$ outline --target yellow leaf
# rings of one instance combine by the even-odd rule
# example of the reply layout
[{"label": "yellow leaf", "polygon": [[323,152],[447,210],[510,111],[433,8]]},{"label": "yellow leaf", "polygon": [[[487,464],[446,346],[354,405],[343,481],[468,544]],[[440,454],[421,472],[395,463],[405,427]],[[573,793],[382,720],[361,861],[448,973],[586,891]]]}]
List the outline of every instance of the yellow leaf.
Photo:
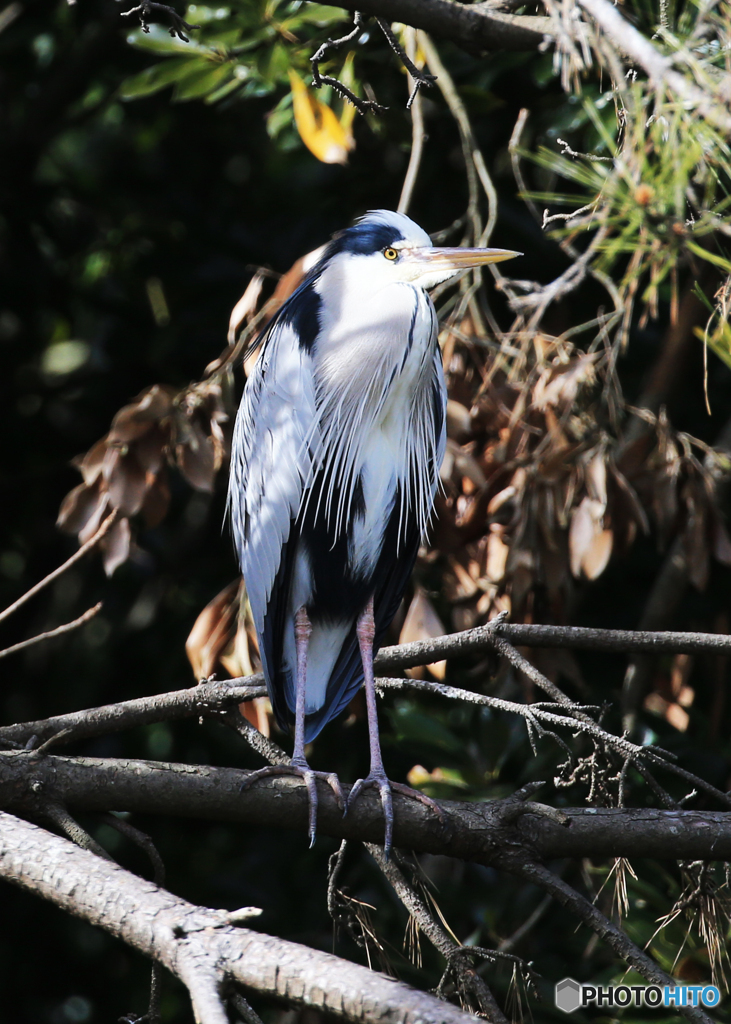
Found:
[{"label": "yellow leaf", "polygon": [[315,97],[313,93],[295,73],[290,70],[289,74],[292,91],[295,122],[299,133],[306,146],[320,162],[346,164],[348,151],[353,148],[353,137],[341,124],[332,109]]}]

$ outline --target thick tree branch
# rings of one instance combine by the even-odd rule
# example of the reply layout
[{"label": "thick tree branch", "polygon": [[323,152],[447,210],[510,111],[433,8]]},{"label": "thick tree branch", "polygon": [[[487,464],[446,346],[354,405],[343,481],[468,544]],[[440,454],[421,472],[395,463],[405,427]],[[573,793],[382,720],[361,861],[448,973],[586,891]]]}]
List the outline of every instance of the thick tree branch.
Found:
[{"label": "thick tree branch", "polygon": [[100,927],[163,964],[188,987],[199,1024],[229,1024],[220,995],[224,983],[236,983],[245,988],[298,1005],[312,1006],[352,1021],[386,1024],[467,1024],[475,1019],[453,1006],[385,976],[326,953],[232,925],[228,913],[192,905],[128,871],[12,815],[0,812],[0,874],[11,882]]},{"label": "thick tree branch", "polygon": [[496,11],[488,4],[465,4],[450,0],[324,0],[329,6],[337,6],[352,12],[358,11],[366,15],[385,18],[390,22],[398,21],[442,38],[450,40],[470,51],[515,50],[513,51],[537,50],[546,36],[551,37],[554,31],[551,18],[508,14]]},{"label": "thick tree branch", "polygon": [[[520,817],[514,817],[514,801],[469,802],[439,801],[449,827],[444,830],[436,816],[419,802],[395,793],[395,845],[420,852],[439,853],[489,865],[506,846],[527,849],[536,857],[649,857],[666,860],[731,859],[731,813],[645,809],[566,809],[567,825],[540,814],[540,805],[526,804]],[[39,800],[50,800],[84,811],[124,810],[138,813],[248,823],[300,832],[306,836],[309,805],[305,789],[295,778],[277,777],[263,780],[241,793],[241,786],[248,773],[241,770],[127,759],[69,758],[19,751],[0,755],[0,807],[33,810]],[[383,842],[383,819],[378,796],[366,791],[345,819],[328,786],[319,787],[318,834],[376,843]]]}]

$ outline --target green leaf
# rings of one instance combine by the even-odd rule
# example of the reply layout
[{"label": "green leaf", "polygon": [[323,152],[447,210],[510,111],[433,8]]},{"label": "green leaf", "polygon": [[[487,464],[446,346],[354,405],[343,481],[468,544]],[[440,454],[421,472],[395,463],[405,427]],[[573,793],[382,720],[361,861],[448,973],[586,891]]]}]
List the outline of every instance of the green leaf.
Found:
[{"label": "green leaf", "polygon": [[281,82],[288,81],[288,73],[290,66],[290,57],[289,52],[285,46],[278,42],[267,52],[263,54],[259,66],[259,71],[265,83],[271,85],[275,85]]},{"label": "green leaf", "polygon": [[196,4],[190,4],[187,8],[185,16],[186,21],[203,26],[218,22],[231,17],[231,12],[230,8],[224,7],[211,7],[206,5]]},{"label": "green leaf", "polygon": [[209,46],[200,43],[192,39],[188,42],[172,36],[161,25],[151,25],[148,34],[139,29],[132,31],[127,37],[127,41],[136,48],[165,55],[210,56],[213,52]]},{"label": "green leaf", "polygon": [[173,98],[176,102],[180,102],[202,97],[216,90],[231,77],[232,69],[231,63],[213,67],[209,65],[200,67],[181,80],[176,87]]},{"label": "green leaf", "polygon": [[687,249],[695,255],[707,261],[720,268],[726,273],[731,273],[731,261],[723,256],[711,252],[703,248],[696,243],[688,240],[686,244]]},{"label": "green leaf", "polygon": [[142,72],[126,80],[121,86],[119,92],[120,97],[124,99],[132,99],[150,95],[186,77],[190,72],[198,67],[199,63],[197,59],[189,59],[177,58],[158,63],[146,69]]},{"label": "green leaf", "polygon": [[341,23],[347,20],[347,13],[339,8],[316,3],[307,3],[298,13],[280,23],[282,28],[293,30],[303,25],[310,24],[322,27],[340,22]]},{"label": "green leaf", "polygon": [[394,709],[391,716],[398,741],[409,741],[419,745],[426,745],[439,748],[456,755],[464,753],[464,744],[447,727],[434,717],[414,711],[413,707],[409,705],[401,705]]},{"label": "green leaf", "polygon": [[224,98],[239,88],[243,86],[243,80],[235,76],[232,80],[226,83],[205,97],[205,104],[213,104]]}]

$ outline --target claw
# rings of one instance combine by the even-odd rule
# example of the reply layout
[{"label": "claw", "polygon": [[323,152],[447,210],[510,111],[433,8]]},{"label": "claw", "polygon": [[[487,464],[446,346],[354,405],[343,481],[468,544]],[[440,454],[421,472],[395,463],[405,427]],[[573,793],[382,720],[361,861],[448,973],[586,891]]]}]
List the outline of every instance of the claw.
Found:
[{"label": "claw", "polygon": [[328,773],[311,769],[306,761],[293,762],[289,764],[271,765],[250,773],[239,789],[241,793],[257,782],[264,778],[286,775],[293,775],[302,778],[307,789],[309,810],[308,823],[308,835],[310,842],[310,848],[314,845],[316,834],[316,827],[318,804],[318,797],[316,783],[318,778],[328,783],[334,794],[339,807],[345,815],[347,809],[343,792],[338,776],[334,773]]},{"label": "claw", "polygon": [[384,845],[384,852],[387,859],[390,855],[392,846],[394,817],[393,810],[391,783],[385,774],[379,774],[370,773],[366,778],[357,780],[350,793],[346,812],[366,787],[378,786],[385,826]]},{"label": "claw", "polygon": [[345,813],[349,810],[353,803],[366,787],[378,786],[384,818],[385,827],[384,844],[384,854],[388,860],[392,847],[394,818],[392,794],[394,791],[417,800],[422,803],[435,813],[442,827],[446,829],[447,825],[444,813],[437,803],[425,794],[401,783],[391,782],[384,773],[376,773],[372,772],[364,779],[360,779],[355,783],[350,792]]}]

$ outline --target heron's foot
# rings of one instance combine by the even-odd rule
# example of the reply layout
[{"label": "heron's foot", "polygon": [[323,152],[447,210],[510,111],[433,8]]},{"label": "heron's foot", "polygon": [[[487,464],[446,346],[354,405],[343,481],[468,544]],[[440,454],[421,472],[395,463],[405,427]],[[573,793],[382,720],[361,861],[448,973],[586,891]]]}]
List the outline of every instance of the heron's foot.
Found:
[{"label": "heron's foot", "polygon": [[435,813],[444,829],[447,825],[444,813],[437,803],[425,794],[404,784],[390,781],[384,772],[372,772],[365,778],[357,781],[352,788],[348,800],[348,809],[366,787],[378,786],[385,822],[384,853],[388,859],[392,847],[394,815],[393,810],[392,793],[396,792],[419,801]]},{"label": "heron's foot", "polygon": [[311,848],[314,843],[316,836],[316,827],[318,800],[316,781],[320,779],[326,782],[331,788],[340,809],[345,813],[346,807],[346,802],[339,779],[336,774],[313,770],[304,759],[294,759],[288,764],[270,765],[251,773],[240,787],[242,792],[263,778],[286,775],[294,775],[303,779],[307,788],[309,805],[309,814],[308,833]]}]

